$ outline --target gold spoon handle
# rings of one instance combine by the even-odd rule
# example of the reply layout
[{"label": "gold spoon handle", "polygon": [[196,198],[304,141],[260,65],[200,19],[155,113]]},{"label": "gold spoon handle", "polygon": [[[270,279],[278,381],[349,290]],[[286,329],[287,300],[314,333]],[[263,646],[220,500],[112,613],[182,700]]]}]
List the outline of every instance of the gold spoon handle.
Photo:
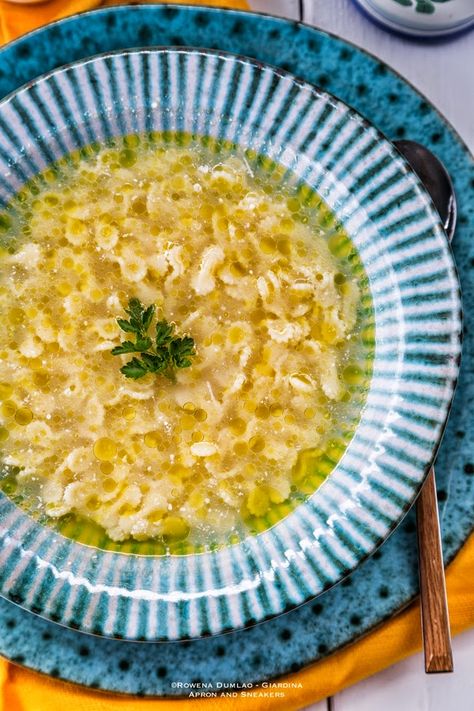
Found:
[{"label": "gold spoon handle", "polygon": [[447,601],[436,490],[435,474],[433,466],[429,472],[416,503],[420,589],[421,599],[421,615],[426,673],[453,672],[453,667],[449,615]]}]

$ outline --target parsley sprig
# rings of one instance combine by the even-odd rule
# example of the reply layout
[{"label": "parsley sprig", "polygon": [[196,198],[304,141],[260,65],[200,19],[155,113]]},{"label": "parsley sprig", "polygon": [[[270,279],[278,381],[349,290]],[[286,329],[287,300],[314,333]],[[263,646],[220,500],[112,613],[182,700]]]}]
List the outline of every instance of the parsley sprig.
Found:
[{"label": "parsley sprig", "polygon": [[175,382],[175,369],[187,368],[192,364],[191,357],[195,355],[194,341],[190,336],[178,337],[173,335],[175,325],[164,320],[156,321],[154,341],[148,334],[151,325],[156,311],[155,304],[145,307],[138,298],[131,298],[125,311],[130,316],[129,320],[118,318],[117,322],[121,330],[134,335],[135,341],[127,340],[111,350],[112,355],[122,355],[132,353],[140,353],[140,357],[134,357],[120,369],[125,377],[137,380],[150,373],[161,374]]}]

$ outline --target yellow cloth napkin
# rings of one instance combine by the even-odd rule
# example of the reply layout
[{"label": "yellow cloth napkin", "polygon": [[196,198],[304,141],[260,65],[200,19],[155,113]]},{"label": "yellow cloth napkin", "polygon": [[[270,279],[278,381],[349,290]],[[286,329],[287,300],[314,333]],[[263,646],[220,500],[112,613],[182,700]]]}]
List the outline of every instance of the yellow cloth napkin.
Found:
[{"label": "yellow cloth napkin", "polygon": [[[81,0],[50,0],[36,5],[16,4],[0,0],[0,44],[11,40],[44,24],[52,22],[66,16],[98,7],[123,4],[130,4],[130,0]],[[244,0],[165,0],[169,2],[191,4],[203,4],[208,6],[229,7],[240,9],[249,9],[248,3]]]},{"label": "yellow cloth napkin", "polygon": [[[196,711],[241,711],[296,710],[331,695],[385,668],[421,649],[421,637],[419,604],[416,603],[359,641],[302,671],[279,680],[282,685],[279,689],[260,690],[282,694],[281,696],[258,697],[259,689],[253,690],[253,696],[232,698],[175,700],[145,700],[95,692],[44,677],[0,658],[0,711],[55,711],[62,708],[73,711],[165,711],[178,708]],[[94,0],[54,0],[37,6],[23,6],[0,2],[0,38],[4,43],[31,29],[69,14],[102,5],[123,4],[113,0],[100,3]],[[447,586],[453,635],[474,625],[474,533],[447,570]],[[246,0],[206,0],[203,4],[248,9]],[[187,4],[199,4],[199,0],[187,0]]]}]

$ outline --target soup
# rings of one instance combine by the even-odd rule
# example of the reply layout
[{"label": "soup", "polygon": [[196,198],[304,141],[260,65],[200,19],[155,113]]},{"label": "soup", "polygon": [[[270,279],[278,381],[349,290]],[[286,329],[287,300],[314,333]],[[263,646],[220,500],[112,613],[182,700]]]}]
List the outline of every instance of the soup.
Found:
[{"label": "soup", "polygon": [[[1,378],[1,430],[4,490],[52,521],[93,521],[111,541],[156,540],[167,546],[184,541],[193,546],[233,541],[247,532],[263,530],[287,513],[322,482],[342,454],[355,429],[368,385],[374,336],[367,280],[353,244],[319,197],[287,175],[281,167],[232,147],[178,136],[129,136],[69,156],[24,187],[0,218],[2,249],[0,300],[5,325],[0,336]],[[147,330],[154,340],[157,322],[172,325],[174,337],[192,339],[187,365],[168,373],[148,371],[135,379],[124,374],[132,356],[139,359],[143,353],[112,354],[129,335],[123,328],[132,299],[151,311]]]}]

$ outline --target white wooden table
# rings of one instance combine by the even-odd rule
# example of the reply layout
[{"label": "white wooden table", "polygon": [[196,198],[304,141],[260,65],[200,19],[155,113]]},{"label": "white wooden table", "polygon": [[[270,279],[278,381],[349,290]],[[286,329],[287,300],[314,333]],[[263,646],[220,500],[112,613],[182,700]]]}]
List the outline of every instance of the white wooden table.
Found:
[{"label": "white wooden table", "polygon": [[[252,9],[303,21],[336,34],[371,52],[405,77],[429,99],[448,119],[474,154],[474,30],[457,38],[433,44],[397,37],[376,26],[363,16],[351,0],[249,0]],[[474,629],[453,639],[455,673],[448,675],[425,675],[421,653],[343,691],[331,699],[307,707],[307,711],[474,711]]]}]

